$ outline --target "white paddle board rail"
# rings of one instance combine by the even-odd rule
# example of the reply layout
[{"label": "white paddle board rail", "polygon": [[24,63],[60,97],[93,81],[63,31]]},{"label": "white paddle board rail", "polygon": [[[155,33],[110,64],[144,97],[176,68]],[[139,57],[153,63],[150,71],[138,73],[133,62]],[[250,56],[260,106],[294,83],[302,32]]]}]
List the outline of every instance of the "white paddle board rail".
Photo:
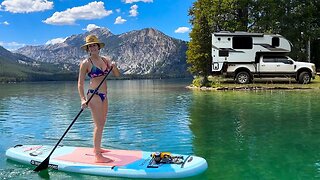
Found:
[{"label": "white paddle board rail", "polygon": [[[203,173],[208,167],[206,160],[200,157],[191,155],[171,154],[170,157],[170,162],[163,161],[157,163],[152,155],[154,152],[138,151],[127,150],[105,149],[108,151],[102,154],[113,160],[113,162],[107,163],[95,163],[93,149],[85,147],[58,146],[50,158],[49,168],[69,172],[79,173],[103,176],[123,177],[134,178],[181,178],[193,176]],[[37,166],[46,158],[53,148],[53,146],[39,145],[16,145],[15,147],[9,148],[6,152],[6,157],[11,160],[25,164]]]}]

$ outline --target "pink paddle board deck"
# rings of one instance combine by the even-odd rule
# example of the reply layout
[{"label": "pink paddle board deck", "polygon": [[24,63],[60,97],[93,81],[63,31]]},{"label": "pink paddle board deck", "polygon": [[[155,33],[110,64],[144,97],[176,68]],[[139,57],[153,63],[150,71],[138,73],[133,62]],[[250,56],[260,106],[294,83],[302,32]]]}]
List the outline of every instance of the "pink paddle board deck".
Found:
[{"label": "pink paddle board deck", "polygon": [[[200,157],[187,155],[173,154],[175,156],[182,156],[185,161],[180,164],[162,164],[155,166],[150,166],[150,162],[153,161],[151,156],[152,152],[127,150],[105,149],[107,152],[103,152],[103,156],[113,160],[111,163],[96,163],[92,148],[84,147],[59,146],[50,157],[49,167],[54,169],[63,171],[88,174],[104,176],[126,177],[135,178],[180,178],[192,176],[202,173],[207,169],[207,164],[206,160]],[[17,146],[10,148],[5,152],[8,159],[25,164],[38,165],[47,157],[52,150],[54,146],[36,145],[17,145]]]},{"label": "pink paddle board deck", "polygon": [[76,163],[80,163],[93,165],[104,166],[124,166],[134,162],[138,160],[142,159],[142,151],[138,151],[118,150],[108,150],[109,152],[102,153],[103,156],[113,160],[113,162],[107,163],[96,163],[95,160],[93,150],[92,148],[80,147],[75,147],[73,151],[70,153],[63,155],[54,157],[53,159],[58,160]]}]

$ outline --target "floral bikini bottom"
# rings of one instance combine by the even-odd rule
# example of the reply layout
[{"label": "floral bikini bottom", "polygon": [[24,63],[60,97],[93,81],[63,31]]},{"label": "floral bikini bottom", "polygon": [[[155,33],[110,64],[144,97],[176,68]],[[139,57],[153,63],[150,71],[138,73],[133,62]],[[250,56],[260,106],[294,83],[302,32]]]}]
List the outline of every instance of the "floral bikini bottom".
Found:
[{"label": "floral bikini bottom", "polygon": [[90,92],[91,94],[95,92],[95,95],[98,95],[101,99],[101,101],[104,101],[105,100],[107,96],[106,93],[101,93],[97,91],[96,90],[96,93],[94,89],[88,89],[87,96]]}]

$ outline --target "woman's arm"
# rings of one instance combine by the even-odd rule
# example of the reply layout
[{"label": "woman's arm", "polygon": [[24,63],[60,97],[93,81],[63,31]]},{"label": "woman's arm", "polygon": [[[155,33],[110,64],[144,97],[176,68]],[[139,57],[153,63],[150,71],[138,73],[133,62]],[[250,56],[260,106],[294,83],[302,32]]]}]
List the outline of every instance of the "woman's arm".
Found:
[{"label": "woman's arm", "polygon": [[78,82],[78,91],[80,98],[82,107],[84,107],[84,105],[86,102],[86,97],[84,93],[84,85],[85,77],[87,70],[87,65],[85,60],[81,62],[79,71]]}]

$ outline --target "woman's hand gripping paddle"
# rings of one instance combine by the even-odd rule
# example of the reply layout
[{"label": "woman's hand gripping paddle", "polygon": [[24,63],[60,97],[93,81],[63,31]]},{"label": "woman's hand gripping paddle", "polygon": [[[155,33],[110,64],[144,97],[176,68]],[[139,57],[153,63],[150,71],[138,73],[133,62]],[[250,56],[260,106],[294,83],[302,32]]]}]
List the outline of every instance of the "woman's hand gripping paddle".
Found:
[{"label": "woman's hand gripping paddle", "polygon": [[[46,159],[39,165],[33,170],[36,172],[38,172],[48,168],[49,164],[49,160],[51,155],[52,155],[54,151],[62,140],[72,126],[80,115],[83,112],[84,108],[81,108],[80,112],[77,115],[67,129],[57,143]],[[86,105],[88,105],[88,104],[100,87],[112,70],[113,68],[113,66],[112,65],[109,71],[97,87],[92,94],[88,100],[87,99]]]}]

